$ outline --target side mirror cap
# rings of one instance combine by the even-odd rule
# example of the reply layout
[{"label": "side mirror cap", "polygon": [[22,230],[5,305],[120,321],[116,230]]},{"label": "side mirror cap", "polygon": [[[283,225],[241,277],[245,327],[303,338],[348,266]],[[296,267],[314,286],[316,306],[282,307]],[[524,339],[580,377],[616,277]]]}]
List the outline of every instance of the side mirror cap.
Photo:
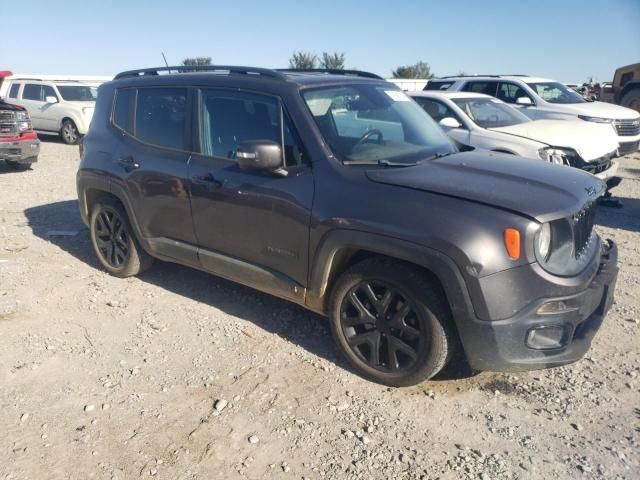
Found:
[{"label": "side mirror cap", "polygon": [[446,117],[442,119],[441,119],[439,123],[442,127],[451,129],[454,128],[460,128],[462,125],[455,118],[451,117]]},{"label": "side mirror cap", "polygon": [[533,101],[528,97],[518,97],[516,100],[516,104],[521,105],[525,105],[523,106],[529,105],[533,105]]},{"label": "side mirror cap", "polygon": [[252,140],[239,143],[236,152],[236,158],[241,169],[269,171],[285,176],[287,172],[283,168],[283,156],[280,144],[267,140]]},{"label": "side mirror cap", "polygon": [[45,98],[45,102],[49,104],[53,104],[58,103],[58,101],[57,97],[53,96],[48,96]]}]

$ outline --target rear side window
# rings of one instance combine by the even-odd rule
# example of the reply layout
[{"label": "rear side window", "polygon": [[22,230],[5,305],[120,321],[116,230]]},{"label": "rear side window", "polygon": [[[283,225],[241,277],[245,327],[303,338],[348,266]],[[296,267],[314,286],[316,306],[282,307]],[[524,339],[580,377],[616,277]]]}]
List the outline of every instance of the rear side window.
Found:
[{"label": "rear side window", "polygon": [[186,150],[186,108],[187,90],[182,88],[144,88],[138,89],[135,119],[135,136],[142,142],[158,146],[182,150]]},{"label": "rear side window", "polygon": [[31,84],[25,84],[22,95],[22,99],[28,100],[32,100],[41,101],[42,99],[42,90],[41,85]]},{"label": "rear side window", "polygon": [[531,98],[525,91],[524,89],[519,86],[515,84],[511,83],[501,82],[498,91],[497,98],[507,103],[515,104],[517,99],[523,97]]},{"label": "rear side window", "polygon": [[423,90],[447,90],[456,82],[450,81],[434,81],[432,80],[427,83]]},{"label": "rear side window", "polygon": [[471,81],[464,85],[461,91],[480,93],[496,97],[497,82],[489,81]]},{"label": "rear side window", "polygon": [[113,122],[116,126],[128,133],[133,134],[133,109],[135,98],[135,89],[118,89],[116,92],[116,99],[114,107]]},{"label": "rear side window", "polygon": [[20,88],[20,84],[15,84],[15,83],[11,85],[9,94],[9,98],[17,98],[19,89]]}]

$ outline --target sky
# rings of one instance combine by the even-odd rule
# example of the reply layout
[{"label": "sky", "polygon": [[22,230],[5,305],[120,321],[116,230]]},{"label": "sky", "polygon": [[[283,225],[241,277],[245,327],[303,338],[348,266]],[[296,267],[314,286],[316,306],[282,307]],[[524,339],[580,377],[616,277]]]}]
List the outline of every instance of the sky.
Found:
[{"label": "sky", "polygon": [[388,77],[397,66],[427,61],[436,75],[516,73],[548,77],[570,83],[581,83],[592,77],[598,81],[611,80],[615,68],[640,61],[640,0],[539,0],[523,2],[516,0],[458,0],[454,1],[408,0],[383,1],[333,0],[206,1],[202,0],[90,0],[64,2],[63,9],[46,0],[30,0],[27,5],[35,13],[11,23],[3,18],[3,45],[0,49],[0,69],[26,74],[110,75],[129,69],[163,65],[161,52],[165,53],[170,65],[177,65],[185,57],[210,56],[216,64],[285,68],[292,51],[341,52],[346,53],[347,67],[370,71]]}]

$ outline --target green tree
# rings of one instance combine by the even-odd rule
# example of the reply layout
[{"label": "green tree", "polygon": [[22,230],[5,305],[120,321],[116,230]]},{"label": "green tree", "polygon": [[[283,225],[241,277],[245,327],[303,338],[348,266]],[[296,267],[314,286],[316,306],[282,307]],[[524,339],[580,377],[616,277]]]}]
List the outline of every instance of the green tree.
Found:
[{"label": "green tree", "polygon": [[413,65],[400,66],[392,72],[393,78],[406,78],[429,79],[433,78],[434,76],[428,63],[420,61]]},{"label": "green tree", "polygon": [[210,57],[189,57],[184,59],[181,63],[181,65],[186,66],[204,66],[211,65],[212,63],[212,58]]},{"label": "green tree", "polygon": [[332,54],[326,52],[322,52],[322,57],[319,62],[321,68],[326,69],[332,69],[343,70],[345,67],[345,54],[336,52]]},{"label": "green tree", "polygon": [[292,55],[289,60],[289,67],[296,69],[311,69],[316,68],[318,59],[316,55],[310,52],[295,51]]}]

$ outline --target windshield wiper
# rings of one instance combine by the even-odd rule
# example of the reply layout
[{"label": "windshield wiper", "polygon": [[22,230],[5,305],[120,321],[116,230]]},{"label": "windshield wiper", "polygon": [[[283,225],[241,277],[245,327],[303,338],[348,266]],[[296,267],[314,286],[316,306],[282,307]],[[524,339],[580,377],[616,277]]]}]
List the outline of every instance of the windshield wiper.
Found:
[{"label": "windshield wiper", "polygon": [[379,165],[391,167],[406,167],[418,165],[416,162],[411,163],[403,162],[393,162],[388,160],[382,159],[372,161],[367,161],[347,160],[342,163],[345,165]]},{"label": "windshield wiper", "polygon": [[448,152],[438,152],[421,160],[416,163],[423,163],[441,158],[451,155],[458,152],[450,151]]}]

